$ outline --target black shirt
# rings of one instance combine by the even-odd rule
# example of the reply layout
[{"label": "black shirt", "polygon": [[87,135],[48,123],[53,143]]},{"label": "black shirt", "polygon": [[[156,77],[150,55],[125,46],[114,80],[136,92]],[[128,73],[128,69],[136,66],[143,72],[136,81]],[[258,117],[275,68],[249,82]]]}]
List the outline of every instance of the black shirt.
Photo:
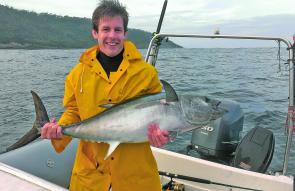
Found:
[{"label": "black shirt", "polygon": [[100,62],[108,77],[109,77],[110,73],[110,72],[114,72],[117,71],[123,59],[123,56],[124,48],[118,55],[114,57],[110,57],[105,54],[104,53],[100,51],[96,56],[97,60]]}]

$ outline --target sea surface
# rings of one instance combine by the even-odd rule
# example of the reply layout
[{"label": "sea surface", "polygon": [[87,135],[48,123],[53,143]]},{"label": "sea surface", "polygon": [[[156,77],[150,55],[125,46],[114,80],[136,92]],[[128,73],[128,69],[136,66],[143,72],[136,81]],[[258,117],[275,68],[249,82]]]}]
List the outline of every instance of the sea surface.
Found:
[{"label": "sea surface", "polygon": [[[279,48],[250,48],[186,49],[160,49],[157,66],[160,78],[169,82],[179,94],[205,95],[211,98],[233,100],[239,103],[245,115],[244,126],[241,136],[245,135],[252,127],[265,127],[274,133],[276,142],[274,155],[269,171],[280,171],[282,167],[286,142],[285,126],[288,106],[288,93],[289,89],[288,80],[289,67],[285,64],[287,58],[285,49],[281,49],[281,61],[277,57]],[[50,116],[58,118],[63,111],[62,104],[62,99],[64,88],[64,79],[67,74],[76,64],[83,50],[79,49],[69,50],[5,50],[1,49],[0,55],[0,152],[2,152],[32,128],[35,116],[32,98],[30,92],[32,90],[36,91],[42,99]],[[191,133],[185,133],[164,148],[177,152],[183,152],[191,139]],[[290,161],[288,171],[291,175],[295,173],[294,143],[291,149]],[[147,50],[141,50],[144,56]]]}]

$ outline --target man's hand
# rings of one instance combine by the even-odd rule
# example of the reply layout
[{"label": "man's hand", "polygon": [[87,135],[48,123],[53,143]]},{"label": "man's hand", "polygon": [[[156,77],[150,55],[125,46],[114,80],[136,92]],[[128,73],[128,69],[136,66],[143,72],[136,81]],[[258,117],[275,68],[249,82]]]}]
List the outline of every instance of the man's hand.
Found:
[{"label": "man's hand", "polygon": [[154,123],[150,123],[148,127],[148,133],[147,133],[149,141],[151,145],[157,147],[161,147],[169,142],[169,134],[167,130],[162,130],[160,129],[158,124]]},{"label": "man's hand", "polygon": [[62,133],[62,129],[57,123],[54,117],[50,122],[46,123],[41,129],[41,138],[44,139],[58,139],[62,138],[63,134]]}]

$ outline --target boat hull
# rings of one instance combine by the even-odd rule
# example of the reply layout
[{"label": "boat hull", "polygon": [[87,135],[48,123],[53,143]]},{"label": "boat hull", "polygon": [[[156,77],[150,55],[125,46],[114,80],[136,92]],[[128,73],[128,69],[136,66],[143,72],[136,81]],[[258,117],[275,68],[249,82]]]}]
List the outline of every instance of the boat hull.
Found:
[{"label": "boat hull", "polygon": [[[274,191],[293,191],[293,177],[289,177],[280,175],[268,175],[260,173],[245,170],[224,165],[218,163],[212,162],[197,158],[161,149],[156,148],[152,148],[154,156],[156,158],[159,170],[165,172],[193,177],[208,180],[212,182],[230,185],[234,186],[239,187],[249,188],[253,190]],[[205,184],[175,179],[179,182],[186,184],[186,191],[191,190],[207,190],[229,191],[230,186],[221,186],[213,184]],[[247,190],[245,189],[240,189],[232,187],[232,191],[239,190]]]},{"label": "boat hull", "polygon": [[[220,183],[234,186],[267,191],[293,191],[293,177],[289,177],[280,175],[268,175],[260,173],[252,172],[212,162],[197,158],[161,149],[152,147],[152,150],[158,165],[160,171],[183,175],[208,180],[212,183]],[[0,155],[0,162],[31,174],[68,189],[70,180],[71,172],[76,150],[78,143],[78,139],[73,139],[63,153],[57,154],[52,147],[50,141],[46,140],[43,140],[35,142],[23,147]],[[231,186],[223,186],[212,184],[206,184],[174,179],[178,182],[185,184],[186,191],[221,190],[228,191]],[[161,182],[166,182],[170,179],[161,175]],[[245,189],[232,188],[232,191]]]}]

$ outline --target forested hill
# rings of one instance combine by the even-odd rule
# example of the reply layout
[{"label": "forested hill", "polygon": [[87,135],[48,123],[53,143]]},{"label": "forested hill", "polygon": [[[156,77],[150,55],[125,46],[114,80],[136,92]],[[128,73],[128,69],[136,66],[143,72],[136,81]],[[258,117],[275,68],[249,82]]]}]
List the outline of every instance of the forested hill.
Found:
[{"label": "forested hill", "polygon": [[[63,16],[59,16],[46,13],[42,13],[40,14],[23,10],[17,10],[6,6],[0,5],[0,48],[26,48],[30,49],[47,48],[86,48],[96,43],[91,36],[91,20],[86,18],[82,18]],[[138,48],[147,48],[149,41],[152,37],[151,33],[136,29],[129,29],[128,34],[128,38],[135,43]],[[180,47],[169,40],[168,42],[163,42],[163,46],[168,47]]]}]

